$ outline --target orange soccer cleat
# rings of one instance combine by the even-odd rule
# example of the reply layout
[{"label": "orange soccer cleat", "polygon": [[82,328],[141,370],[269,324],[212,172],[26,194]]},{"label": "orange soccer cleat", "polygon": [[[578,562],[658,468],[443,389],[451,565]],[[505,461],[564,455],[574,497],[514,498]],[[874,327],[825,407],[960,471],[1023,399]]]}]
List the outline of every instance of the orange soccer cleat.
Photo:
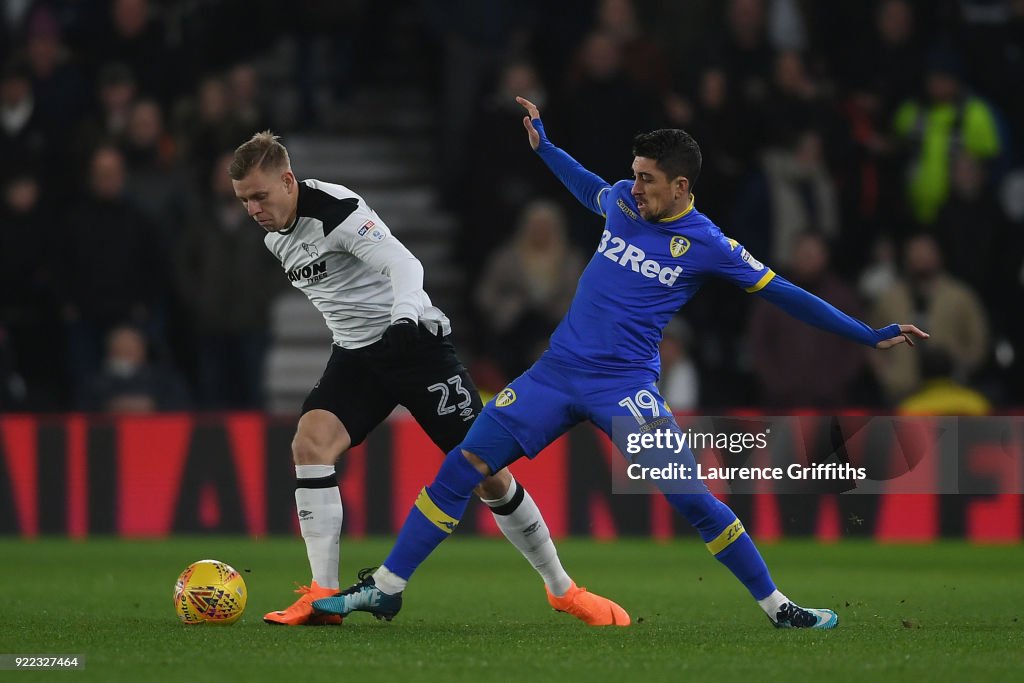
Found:
[{"label": "orange soccer cleat", "polygon": [[549,604],[557,611],[571,614],[585,623],[592,626],[628,626],[631,622],[630,617],[624,609],[613,601],[599,595],[589,592],[584,588],[578,587],[574,581],[569,589],[563,597],[554,596],[550,591],[546,589]]},{"label": "orange soccer cleat", "polygon": [[339,591],[335,588],[325,588],[312,581],[310,586],[301,586],[294,592],[302,594],[298,600],[285,610],[271,612],[264,615],[264,621],[269,624],[278,625],[341,625],[342,617],[338,615],[315,614],[312,605],[313,600],[333,596]]}]

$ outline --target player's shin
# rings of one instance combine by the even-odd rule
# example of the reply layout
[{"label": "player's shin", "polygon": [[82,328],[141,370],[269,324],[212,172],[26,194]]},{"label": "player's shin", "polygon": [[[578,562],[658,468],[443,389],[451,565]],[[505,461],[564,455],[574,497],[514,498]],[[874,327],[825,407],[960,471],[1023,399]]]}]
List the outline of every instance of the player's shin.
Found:
[{"label": "player's shin", "polygon": [[375,584],[382,592],[391,594],[400,592],[415,570],[443,540],[453,532],[464,513],[473,489],[485,478],[462,453],[461,447],[455,447],[447,456],[433,482],[421,491],[400,530],[397,540],[384,564],[373,576]]},{"label": "player's shin", "polygon": [[321,587],[338,589],[339,544],[343,518],[343,508],[334,465],[297,465],[295,498],[300,530],[305,543],[313,580]]},{"label": "player's shin", "polygon": [[522,554],[540,575],[548,589],[554,596],[562,596],[572,587],[572,580],[562,567],[548,527],[538,507],[524,487],[513,479],[505,495],[497,499],[482,499],[485,504],[489,506],[499,528],[505,536]]},{"label": "player's shin", "polygon": [[698,530],[709,551],[739,579],[756,600],[761,600],[775,593],[775,587],[765,562],[740,521],[729,507],[714,497],[710,492],[689,494],[667,494],[666,499],[677,510]]}]

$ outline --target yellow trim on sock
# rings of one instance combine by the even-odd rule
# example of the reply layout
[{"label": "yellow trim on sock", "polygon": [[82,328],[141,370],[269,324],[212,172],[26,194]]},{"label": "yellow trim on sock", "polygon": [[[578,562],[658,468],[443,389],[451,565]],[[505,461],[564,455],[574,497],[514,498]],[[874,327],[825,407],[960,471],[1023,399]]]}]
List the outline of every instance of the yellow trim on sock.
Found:
[{"label": "yellow trim on sock", "polygon": [[432,500],[424,487],[419,494],[415,502],[415,507],[433,524],[446,533],[451,534],[459,524],[459,520],[452,517],[439,508]]},{"label": "yellow trim on sock", "polygon": [[712,555],[716,555],[725,549],[742,535],[745,531],[744,527],[738,518],[728,526],[714,539],[705,544]]}]

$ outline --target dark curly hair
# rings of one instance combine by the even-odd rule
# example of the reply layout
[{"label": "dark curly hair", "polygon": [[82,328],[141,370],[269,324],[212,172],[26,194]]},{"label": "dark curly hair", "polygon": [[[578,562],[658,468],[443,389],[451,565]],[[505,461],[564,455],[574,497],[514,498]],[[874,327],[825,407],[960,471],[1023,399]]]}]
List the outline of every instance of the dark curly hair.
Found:
[{"label": "dark curly hair", "polygon": [[632,149],[633,155],[654,159],[661,170],[665,172],[669,180],[682,176],[688,178],[691,191],[699,176],[702,164],[702,157],[698,143],[690,134],[680,129],[660,129],[645,133],[638,134],[634,139]]}]

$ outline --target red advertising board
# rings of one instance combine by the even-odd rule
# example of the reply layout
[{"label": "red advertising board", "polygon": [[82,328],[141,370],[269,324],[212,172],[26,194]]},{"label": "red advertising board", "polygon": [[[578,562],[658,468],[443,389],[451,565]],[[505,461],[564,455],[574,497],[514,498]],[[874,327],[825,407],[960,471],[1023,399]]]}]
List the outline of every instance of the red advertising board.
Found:
[{"label": "red advertising board", "polygon": [[[0,416],[0,534],[31,537],[52,534],[80,537],[105,533],[128,537],[158,537],[176,533],[233,533],[255,535],[292,532],[296,529],[290,445],[295,421],[250,412],[215,415],[93,416]],[[964,537],[983,542],[1017,542],[1024,531],[1024,513],[1019,484],[1023,475],[1019,458],[1007,458],[1005,435],[988,441],[981,437],[970,444],[961,467],[964,476],[1006,483],[1005,490],[954,494],[935,492],[850,495],[719,492],[758,538],[768,540],[785,536],[813,536],[826,541],[851,536],[895,542]],[[621,457],[606,436],[586,424],[565,435],[534,460],[523,460],[512,467],[517,478],[531,491],[555,536],[584,535],[602,538],[644,534],[664,538],[695,533],[659,496],[613,494],[613,463]],[[391,419],[338,462],[339,481],[345,505],[346,534],[395,534],[420,488],[431,480],[443,456],[411,419]],[[471,505],[462,526],[486,534],[498,533],[492,519],[479,505]],[[917,476],[931,477],[925,459],[915,464]],[[929,439],[915,441],[915,450],[928,449]],[[850,456],[856,460],[858,445],[851,440]]]}]

